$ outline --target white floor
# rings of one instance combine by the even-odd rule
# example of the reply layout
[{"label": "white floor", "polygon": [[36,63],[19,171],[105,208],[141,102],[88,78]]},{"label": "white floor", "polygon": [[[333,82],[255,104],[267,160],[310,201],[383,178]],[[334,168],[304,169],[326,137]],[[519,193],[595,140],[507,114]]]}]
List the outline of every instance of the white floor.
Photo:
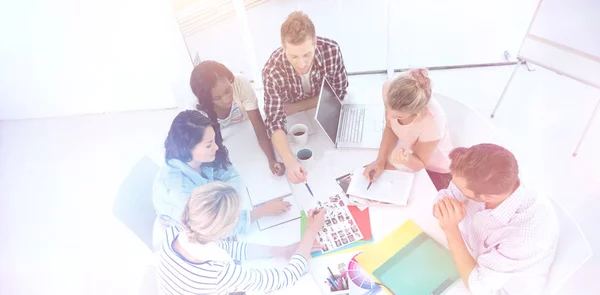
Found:
[{"label": "white floor", "polygon": [[[148,251],[112,215],[113,199],[123,179],[142,156],[149,155],[160,164],[163,141],[176,110],[164,110],[40,120],[0,122],[0,230],[2,234],[0,268],[0,284],[3,294],[136,294],[148,260]],[[600,119],[596,120],[578,156],[574,159],[571,154],[595,103],[600,97],[600,92],[541,69],[531,72],[523,68],[517,76],[502,107],[493,122],[508,140],[507,145],[518,157],[525,177],[541,191],[558,200],[580,223],[596,252],[600,252],[600,241],[596,228],[600,206],[600,152]],[[435,90],[464,102],[488,117],[513,67],[496,67],[432,72]],[[562,294],[599,294],[594,281],[600,271],[600,255],[596,255],[568,282]],[[350,84],[376,95],[384,76],[351,76]]]}]

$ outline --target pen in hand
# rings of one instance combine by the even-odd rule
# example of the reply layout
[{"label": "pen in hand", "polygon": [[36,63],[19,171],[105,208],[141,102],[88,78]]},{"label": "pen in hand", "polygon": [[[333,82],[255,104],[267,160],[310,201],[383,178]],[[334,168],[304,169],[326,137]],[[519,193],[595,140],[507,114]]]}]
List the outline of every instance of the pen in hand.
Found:
[{"label": "pen in hand", "polygon": [[369,171],[369,180],[370,180],[369,184],[367,188],[367,190],[369,190],[371,186],[372,185],[374,180],[373,179],[375,172],[375,170],[373,169]]}]

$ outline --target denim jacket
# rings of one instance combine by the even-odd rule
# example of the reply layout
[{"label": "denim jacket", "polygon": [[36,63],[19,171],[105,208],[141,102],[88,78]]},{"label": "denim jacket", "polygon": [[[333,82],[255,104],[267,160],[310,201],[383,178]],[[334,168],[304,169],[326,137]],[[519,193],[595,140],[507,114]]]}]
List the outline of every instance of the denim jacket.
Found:
[{"label": "denim jacket", "polygon": [[[201,186],[214,181],[221,181],[229,184],[239,191],[243,187],[241,178],[236,170],[231,165],[224,169],[219,169],[206,165],[201,165],[201,173],[198,173],[185,163],[176,159],[170,159],[160,170],[155,178],[153,188],[153,202],[156,213],[159,219],[170,225],[178,225],[185,207],[194,189]],[[241,215],[232,235],[247,233],[250,227],[250,212],[247,210],[241,210]]]}]

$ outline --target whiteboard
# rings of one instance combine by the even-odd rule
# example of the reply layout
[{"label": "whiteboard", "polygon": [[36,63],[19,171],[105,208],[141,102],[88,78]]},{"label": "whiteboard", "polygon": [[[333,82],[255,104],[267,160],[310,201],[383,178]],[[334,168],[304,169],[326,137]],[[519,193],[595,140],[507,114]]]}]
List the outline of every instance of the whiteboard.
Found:
[{"label": "whiteboard", "polygon": [[396,69],[404,68],[460,65],[505,62],[504,51],[508,50],[515,56],[526,33],[537,6],[539,0],[456,0],[452,1],[440,0],[391,0],[391,49],[390,56],[392,68]]},{"label": "whiteboard", "polygon": [[552,0],[542,0],[536,15],[519,53],[519,57],[532,63],[537,64],[586,84],[600,88],[600,17],[600,0],[574,0],[570,1]]},{"label": "whiteboard", "polygon": [[530,34],[570,47],[595,56],[600,57],[600,0],[543,0],[530,30]]}]

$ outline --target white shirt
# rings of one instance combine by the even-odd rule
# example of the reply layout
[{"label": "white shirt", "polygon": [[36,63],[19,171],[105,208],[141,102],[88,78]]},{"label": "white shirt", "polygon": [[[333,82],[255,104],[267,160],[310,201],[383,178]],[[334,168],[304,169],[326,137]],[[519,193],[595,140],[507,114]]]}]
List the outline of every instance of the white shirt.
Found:
[{"label": "white shirt", "polygon": [[466,215],[459,225],[462,236],[469,251],[477,263],[469,277],[468,283],[470,291],[474,294],[542,294],[549,270],[554,258],[559,235],[558,222],[552,206],[546,198],[536,196],[527,191],[523,186],[519,186],[515,192],[497,207],[493,209],[485,209],[485,203],[473,201],[465,197],[452,182],[448,189],[442,190],[438,193],[437,201],[446,196],[453,197],[458,200],[469,200],[466,205]]},{"label": "white shirt", "polygon": [[310,81],[310,75],[312,67],[311,68],[307,73],[302,75],[300,75],[302,87],[304,93],[311,93],[312,91],[312,89]]}]

